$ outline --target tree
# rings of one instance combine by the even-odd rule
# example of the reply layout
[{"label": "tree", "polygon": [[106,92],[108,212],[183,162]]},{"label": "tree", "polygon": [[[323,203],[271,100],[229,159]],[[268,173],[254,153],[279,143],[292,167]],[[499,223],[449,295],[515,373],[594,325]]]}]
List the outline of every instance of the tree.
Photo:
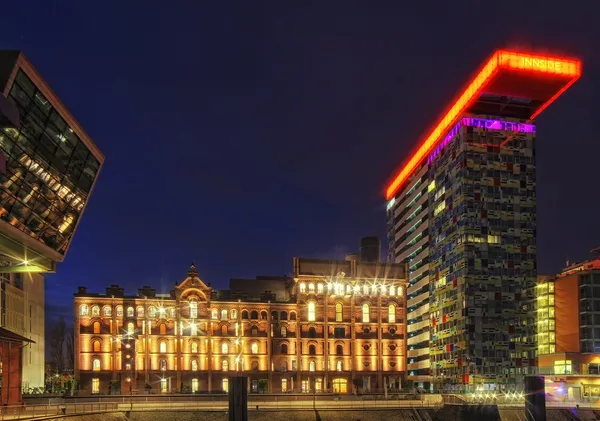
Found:
[{"label": "tree", "polygon": [[65,367],[65,350],[66,328],[64,317],[61,316],[57,324],[55,324],[51,331],[50,338],[50,350],[51,360],[57,373],[62,373]]},{"label": "tree", "polygon": [[70,330],[66,336],[65,343],[66,347],[65,364],[67,370],[74,370],[74,341],[73,330]]}]

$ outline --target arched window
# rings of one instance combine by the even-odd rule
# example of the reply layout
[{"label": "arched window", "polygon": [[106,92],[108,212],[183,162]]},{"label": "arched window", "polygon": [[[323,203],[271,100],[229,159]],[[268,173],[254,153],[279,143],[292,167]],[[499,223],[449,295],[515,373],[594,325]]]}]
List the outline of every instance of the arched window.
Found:
[{"label": "arched window", "polygon": [[161,341],[159,344],[159,352],[162,353],[166,353],[167,351],[167,345],[166,341]]},{"label": "arched window", "polygon": [[83,316],[88,316],[89,314],[89,309],[88,305],[84,305],[86,304],[80,306],[80,315]]},{"label": "arched window", "polygon": [[135,330],[134,324],[133,322],[129,322],[127,325],[127,334],[129,335],[133,335]]},{"label": "arched window", "polygon": [[316,355],[316,346],[312,344],[310,345],[309,346],[309,355]]},{"label": "arched window", "polygon": [[344,284],[336,282],[334,285],[334,293],[337,295],[343,295],[344,293]]},{"label": "arched window", "polygon": [[390,296],[395,296],[396,290],[395,286],[391,285],[393,286],[390,286],[389,293]]},{"label": "arched window", "polygon": [[197,325],[195,323],[191,323],[190,326],[190,335],[193,336],[197,335]]},{"label": "arched window", "polygon": [[132,307],[128,307],[127,310],[127,317],[134,317],[134,308]]},{"label": "arched window", "polygon": [[233,309],[230,312],[230,319],[232,320],[236,320],[237,318],[237,310]]},{"label": "arched window", "polygon": [[261,316],[261,320],[267,320],[267,312],[265,311],[261,311],[260,316]]},{"label": "arched window", "polygon": [[228,326],[226,325],[222,325],[221,330],[222,335],[224,335],[224,336],[228,335]]},{"label": "arched window", "polygon": [[197,304],[198,304],[196,300],[190,300],[189,303],[189,317],[192,318],[197,318],[198,316],[198,308]]},{"label": "arched window", "polygon": [[311,338],[315,338],[316,336],[316,328],[314,327],[310,327],[309,330],[309,337]]},{"label": "arched window", "polygon": [[229,361],[227,359],[223,359],[221,363],[221,367],[222,371],[228,371],[229,367]]},{"label": "arched window", "polygon": [[313,372],[316,371],[316,364],[314,360],[311,360],[309,363],[309,371]]},{"label": "arched window", "polygon": [[155,318],[157,312],[155,307],[154,306],[150,306],[148,310],[149,316],[151,318]]},{"label": "arched window", "polygon": [[284,326],[282,326],[280,330],[281,336],[282,337],[284,338],[287,337],[287,328]]},{"label": "arched window", "polygon": [[192,342],[191,345],[191,352],[194,353],[198,353],[198,343],[196,342]]},{"label": "arched window", "polygon": [[144,308],[142,306],[138,306],[137,309],[137,317],[142,318],[144,317]]},{"label": "arched window", "polygon": [[395,323],[396,321],[396,309],[395,305],[391,304],[388,307],[388,322],[391,323]]},{"label": "arched window", "polygon": [[122,317],[123,315],[123,307],[120,305],[116,307],[116,313],[117,317]]},{"label": "arched window", "polygon": [[166,325],[165,323],[161,323],[159,326],[159,334],[162,335],[166,335]]},{"label": "arched window", "polygon": [[258,319],[258,312],[255,310],[254,309],[251,313],[251,314],[250,318],[254,320]]},{"label": "arched window", "polygon": [[248,320],[249,316],[248,318],[248,311],[244,310],[241,314],[242,314],[241,318],[244,320]]},{"label": "arched window", "polygon": [[295,312],[291,312],[290,315],[290,320],[292,321],[296,321],[296,314]]},{"label": "arched window", "polygon": [[343,319],[343,307],[341,303],[336,303],[335,310],[335,321],[337,322],[341,322]]},{"label": "arched window", "polygon": [[191,360],[191,370],[193,371],[197,371],[198,369],[198,364],[197,360],[193,359],[195,360]]},{"label": "arched window", "polygon": [[97,340],[93,342],[92,347],[93,352],[101,352],[101,342]]},{"label": "arched window", "polygon": [[387,287],[383,285],[381,287],[381,295],[385,296],[386,294],[387,296]]},{"label": "arched window", "polygon": [[251,362],[251,370],[254,371],[258,371],[259,367],[259,365],[258,361],[254,360],[252,361]]},{"label": "arched window", "polygon": [[305,293],[306,291],[306,284],[304,283],[300,283],[299,285],[300,289],[300,293]]},{"label": "arched window", "polygon": [[314,293],[315,291],[315,284],[313,283],[309,283],[308,287],[309,291],[309,293]]},{"label": "arched window", "polygon": [[366,284],[364,284],[363,287],[363,294],[365,295],[369,295],[369,286]]},{"label": "arched window", "polygon": [[217,309],[211,309],[211,319],[214,320],[218,320],[218,314],[219,314]]},{"label": "arched window", "polygon": [[369,323],[370,321],[370,309],[369,304],[365,303],[362,306],[362,322],[365,323]]},{"label": "arched window", "polygon": [[101,332],[101,326],[100,322],[97,321],[93,323],[93,333],[96,334],[100,334]]},{"label": "arched window", "polygon": [[168,309],[168,311],[169,317],[174,318],[176,317],[176,311],[174,307],[172,307]]},{"label": "arched window", "polygon": [[283,320],[287,320],[288,316],[287,312],[286,311],[282,311],[280,314],[280,319]]},{"label": "arched window", "polygon": [[282,366],[282,371],[286,372],[287,370],[288,372],[288,361],[283,361]]},{"label": "arched window", "polygon": [[228,354],[229,352],[229,344],[226,342],[222,342],[221,347],[221,353],[224,354]]},{"label": "arched window", "polygon": [[288,348],[287,344],[281,344],[280,351],[281,349],[281,354],[287,354],[288,352]]},{"label": "arched window", "polygon": [[343,364],[341,360],[338,360],[336,363],[336,371],[343,371]]},{"label": "arched window", "polygon": [[320,294],[322,294],[324,290],[322,282],[321,284],[320,282],[317,286],[317,292]]},{"label": "arched window", "polygon": [[350,284],[346,284],[346,295],[351,295],[352,291],[352,286]]},{"label": "arched window", "polygon": [[251,345],[251,353],[254,354],[258,354],[258,344],[257,342],[253,342]]},{"label": "arched window", "polygon": [[103,309],[103,315],[106,316],[110,317],[112,314],[112,310],[110,306],[104,306]]},{"label": "arched window", "polygon": [[316,306],[315,302],[311,301],[308,304],[307,320],[310,321],[315,321]]},{"label": "arched window", "polygon": [[274,320],[278,320],[278,312],[276,311],[272,311],[271,316],[273,321]]},{"label": "arched window", "polygon": [[341,345],[337,345],[336,348],[336,355],[340,356],[343,355],[343,346]]},{"label": "arched window", "polygon": [[402,287],[398,287],[397,294],[397,296],[403,296],[403,291]]},{"label": "arched window", "polygon": [[91,314],[93,316],[99,316],[100,314],[100,310],[99,306],[95,305],[93,307],[92,305]]},{"label": "arched window", "polygon": [[227,309],[222,309],[221,312],[221,320],[228,320],[228,313]]},{"label": "arched window", "polygon": [[167,360],[165,359],[161,359],[159,362],[159,366],[161,371],[166,371],[167,369]]},{"label": "arched window", "polygon": [[258,328],[256,326],[252,326],[251,331],[251,336],[257,336],[258,334]]},{"label": "arched window", "polygon": [[92,370],[95,371],[99,371],[101,370],[101,366],[100,359],[95,358],[95,359],[92,360]]}]

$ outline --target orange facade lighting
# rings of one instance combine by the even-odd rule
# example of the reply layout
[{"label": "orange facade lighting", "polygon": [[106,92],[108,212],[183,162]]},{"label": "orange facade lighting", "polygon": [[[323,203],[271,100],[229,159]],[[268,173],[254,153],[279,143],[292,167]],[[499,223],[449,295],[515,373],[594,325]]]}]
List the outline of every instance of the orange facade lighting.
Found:
[{"label": "orange facade lighting", "polygon": [[540,81],[548,80],[548,97],[532,99],[541,99],[542,103],[529,118],[533,119],[580,77],[581,73],[581,62],[577,60],[500,50],[495,52],[456,100],[424,140],[413,155],[403,167],[386,189],[386,199],[390,200],[428,155],[443,138],[448,130],[455,125],[473,103],[484,93],[501,93],[505,88],[499,83],[495,83],[501,74],[514,74],[523,76],[528,79],[533,77]]}]

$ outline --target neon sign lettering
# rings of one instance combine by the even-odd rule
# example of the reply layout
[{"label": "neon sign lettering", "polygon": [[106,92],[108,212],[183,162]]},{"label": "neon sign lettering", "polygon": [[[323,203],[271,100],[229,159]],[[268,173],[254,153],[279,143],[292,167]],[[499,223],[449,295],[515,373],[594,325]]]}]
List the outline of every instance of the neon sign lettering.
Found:
[{"label": "neon sign lettering", "polygon": [[521,56],[521,65],[523,68],[538,69],[545,71],[552,71],[556,73],[561,73],[562,63],[561,61],[549,60],[530,57],[525,56]]}]

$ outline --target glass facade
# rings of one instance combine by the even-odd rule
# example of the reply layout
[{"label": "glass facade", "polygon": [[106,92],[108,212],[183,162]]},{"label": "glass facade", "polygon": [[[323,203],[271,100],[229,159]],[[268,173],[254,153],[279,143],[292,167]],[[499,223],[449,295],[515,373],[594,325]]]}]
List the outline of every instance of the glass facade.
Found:
[{"label": "glass facade", "polygon": [[0,218],[59,253],[64,254],[67,248],[100,167],[100,163],[25,73],[19,69],[7,99],[16,105],[20,115],[21,127],[17,129],[9,127],[0,127],[0,156],[5,163],[5,171],[0,171]]}]

